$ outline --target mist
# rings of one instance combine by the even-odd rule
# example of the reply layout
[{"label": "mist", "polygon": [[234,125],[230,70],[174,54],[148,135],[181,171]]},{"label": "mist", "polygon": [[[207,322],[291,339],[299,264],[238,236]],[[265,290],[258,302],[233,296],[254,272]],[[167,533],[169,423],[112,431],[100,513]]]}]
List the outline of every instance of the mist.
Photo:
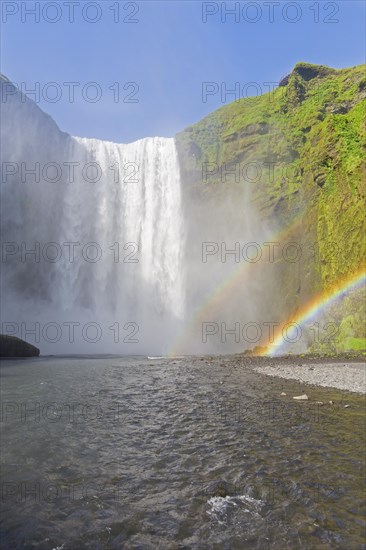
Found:
[{"label": "mist", "polygon": [[[210,190],[199,181],[182,187],[178,157],[174,138],[147,138],[127,145],[70,136],[60,131],[55,122],[32,102],[8,83],[3,83],[7,88],[7,102],[2,105],[3,170],[2,183],[2,331],[22,338],[40,347],[42,354],[97,353],[137,355],[159,355],[169,353],[236,353],[255,346],[264,338],[263,323],[272,319],[269,303],[274,283],[274,273],[269,266],[255,260],[256,249],[249,243],[264,243],[274,229],[261,221],[252,199],[252,189],[249,183],[231,183]],[[233,284],[229,283],[238,270],[243,271]]]}]

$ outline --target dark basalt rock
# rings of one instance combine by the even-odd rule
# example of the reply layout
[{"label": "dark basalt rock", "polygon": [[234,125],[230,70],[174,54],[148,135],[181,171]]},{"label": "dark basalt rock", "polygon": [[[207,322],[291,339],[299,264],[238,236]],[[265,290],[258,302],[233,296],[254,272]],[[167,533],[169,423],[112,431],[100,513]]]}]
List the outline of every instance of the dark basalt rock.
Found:
[{"label": "dark basalt rock", "polygon": [[5,335],[0,335],[0,357],[34,357],[39,356],[40,352],[38,348],[19,338],[13,336]]}]

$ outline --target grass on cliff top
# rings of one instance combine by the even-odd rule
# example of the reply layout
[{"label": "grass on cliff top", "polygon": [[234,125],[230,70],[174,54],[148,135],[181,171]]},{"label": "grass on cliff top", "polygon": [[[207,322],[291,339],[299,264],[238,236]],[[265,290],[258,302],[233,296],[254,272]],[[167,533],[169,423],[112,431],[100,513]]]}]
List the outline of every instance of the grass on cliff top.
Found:
[{"label": "grass on cliff top", "polygon": [[[350,108],[353,103],[358,103],[361,98],[366,96],[366,87],[365,66],[358,66],[350,69],[332,70],[325,76],[316,77],[305,82],[296,71],[296,67],[300,66],[318,67],[304,64],[297,64],[290,78],[288,85],[256,97],[243,98],[220,108],[178,135],[178,139],[196,142],[204,151],[208,161],[216,161],[217,149],[231,136],[233,141],[247,135],[260,134],[261,128],[267,127],[272,136],[276,136],[277,146],[280,152],[280,141],[285,140],[295,151],[301,148],[306,140],[310,140],[317,127],[324,125],[327,134],[335,132],[333,143],[338,143],[338,147],[344,156],[350,151],[357,159],[362,158],[362,144],[355,136],[360,133],[365,139],[365,103],[358,105],[354,113]],[[341,110],[346,110],[347,122],[352,123],[349,129]],[[340,135],[342,139],[341,145],[337,139]],[[275,147],[276,143],[273,139],[271,144]],[[333,121],[334,115],[338,118]],[[327,124],[334,125],[328,128]],[[340,112],[337,116],[337,108]]]},{"label": "grass on cliff top", "polygon": [[203,163],[214,163],[219,167],[256,162],[261,168],[260,178],[250,182],[253,199],[264,218],[280,219],[282,226],[288,224],[300,213],[304,221],[301,234],[296,236],[304,247],[313,246],[318,250],[318,265],[309,266],[308,278],[318,282],[313,290],[325,289],[357,270],[366,254],[365,195],[366,102],[366,86],[365,65],[339,70],[303,63],[295,65],[286,85],[257,97],[244,98],[220,108],[177,136],[177,144],[183,152],[186,181],[199,183],[204,192],[210,192],[213,183],[220,193],[230,192],[231,183],[223,183],[219,169],[205,181],[201,180]]}]

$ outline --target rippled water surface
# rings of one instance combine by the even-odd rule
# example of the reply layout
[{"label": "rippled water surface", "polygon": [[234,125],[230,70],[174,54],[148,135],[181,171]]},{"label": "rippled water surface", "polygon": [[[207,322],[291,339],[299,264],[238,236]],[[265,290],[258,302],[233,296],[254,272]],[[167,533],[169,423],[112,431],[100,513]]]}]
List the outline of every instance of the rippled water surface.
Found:
[{"label": "rippled water surface", "polygon": [[364,397],[346,392],[320,388],[306,388],[310,401],[296,404],[291,397],[304,391],[300,382],[274,379],[255,373],[239,357],[159,359],[133,358],[67,358],[1,361],[2,406],[2,548],[81,549],[85,548],[138,549],[169,548],[300,549],[365,549],[364,452]]}]

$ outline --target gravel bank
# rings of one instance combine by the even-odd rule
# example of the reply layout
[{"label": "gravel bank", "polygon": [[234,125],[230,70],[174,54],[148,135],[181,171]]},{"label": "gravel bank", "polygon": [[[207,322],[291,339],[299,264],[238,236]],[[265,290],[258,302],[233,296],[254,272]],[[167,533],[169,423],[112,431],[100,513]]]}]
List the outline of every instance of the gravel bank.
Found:
[{"label": "gravel bank", "polygon": [[[354,362],[349,362],[344,364],[327,362],[320,364],[313,363],[294,365],[282,364],[279,360],[279,364],[265,365],[253,365],[253,370],[266,375],[289,379],[294,379],[304,383],[318,386],[329,387],[359,393],[366,393],[366,363]],[[273,364],[276,361],[272,360]]]}]

